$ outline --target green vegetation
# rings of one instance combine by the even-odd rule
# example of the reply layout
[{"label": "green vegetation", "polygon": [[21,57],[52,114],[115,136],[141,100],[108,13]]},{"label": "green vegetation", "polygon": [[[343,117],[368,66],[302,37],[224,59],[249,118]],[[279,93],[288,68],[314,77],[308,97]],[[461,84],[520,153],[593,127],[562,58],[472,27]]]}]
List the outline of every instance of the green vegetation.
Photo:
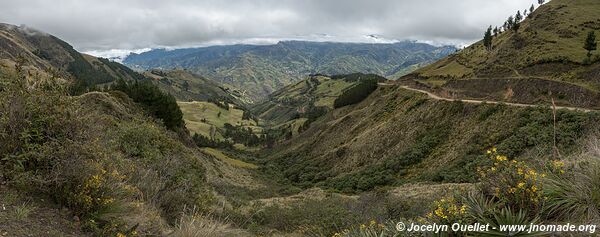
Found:
[{"label": "green vegetation", "polygon": [[179,107],[181,108],[186,125],[192,134],[198,134],[211,140],[220,141],[225,139],[224,134],[223,136],[225,124],[240,126],[251,129],[258,134],[261,130],[256,121],[251,116],[247,115],[246,110],[236,107],[232,104],[225,103],[220,101],[212,100],[209,102],[178,102]]},{"label": "green vegetation", "polygon": [[588,59],[590,59],[592,54],[592,51],[594,51],[597,49],[597,45],[595,33],[594,31],[591,31],[589,32],[584,45],[584,49],[588,51],[587,55]]},{"label": "green vegetation", "polygon": [[143,105],[146,110],[151,114],[162,121],[167,128],[172,129],[183,128],[184,124],[183,115],[174,97],[169,94],[165,94],[156,86],[147,81],[136,81],[132,83],[128,83],[123,80],[120,80],[112,85],[111,89],[121,91],[128,95],[134,101]]},{"label": "green vegetation", "polygon": [[349,105],[355,104],[360,102],[370,95],[376,88],[377,90],[377,85],[378,81],[376,79],[372,79],[368,78],[370,79],[365,79],[361,80],[358,84],[348,89],[341,94],[334,102],[334,108],[338,108]]},{"label": "green vegetation", "polygon": [[[552,111],[544,108],[523,108],[498,105],[477,105],[454,102],[433,101],[400,89],[381,87],[372,96],[352,110],[312,122],[311,127],[284,145],[276,148],[270,156],[271,162],[287,179],[300,187],[323,187],[346,193],[356,193],[381,187],[421,181],[436,182],[476,182],[476,167],[486,162],[485,156],[481,156],[481,151],[494,144],[511,157],[523,157],[534,151],[550,151],[554,133]],[[556,138],[559,149],[566,154],[573,152],[582,136],[592,131],[599,114],[558,110],[556,117]],[[327,132],[321,132],[324,127]]]},{"label": "green vegetation", "polygon": [[[213,199],[204,179],[205,171],[198,158],[203,156],[182,144],[175,135],[145,116],[140,108],[122,93],[90,93],[77,97],[68,97],[59,81],[49,80],[39,80],[33,85],[14,76],[2,74],[0,79],[3,83],[0,92],[0,111],[13,111],[9,113],[0,113],[0,171],[2,181],[13,188],[34,196],[47,196],[60,205],[67,208],[80,219],[82,228],[101,236],[137,233],[143,235],[161,233],[169,228],[167,223],[174,223],[186,206],[195,206],[201,210],[206,210]],[[23,219],[32,211],[27,205],[15,209]]]},{"label": "green vegetation", "polygon": [[[492,32],[492,28],[490,25],[489,27],[486,31],[484,35],[483,42],[483,43],[487,50],[491,50],[492,48],[492,39],[493,41]],[[494,32],[497,32],[497,28],[496,31]]]}]

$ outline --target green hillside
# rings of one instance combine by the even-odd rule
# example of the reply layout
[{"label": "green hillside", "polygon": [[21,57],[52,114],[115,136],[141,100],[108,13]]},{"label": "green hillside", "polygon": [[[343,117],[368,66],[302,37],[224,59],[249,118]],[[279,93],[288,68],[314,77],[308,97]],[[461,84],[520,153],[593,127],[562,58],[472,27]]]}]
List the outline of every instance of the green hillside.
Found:
[{"label": "green hillside", "polygon": [[594,51],[589,59],[583,46],[589,32],[599,33],[600,23],[596,16],[600,13],[600,2],[591,0],[554,0],[541,6],[524,19],[517,31],[507,30],[492,38],[491,50],[484,47],[482,40],[437,62],[422,68],[402,78],[405,81],[416,80],[439,94],[462,98],[470,98],[527,103],[548,103],[553,97],[558,104],[592,108],[597,108],[600,103],[600,84],[597,75],[600,66],[598,53]]},{"label": "green hillside", "polygon": [[178,70],[162,71],[156,69],[143,73],[143,75],[153,80],[154,84],[158,85],[162,90],[176,97],[178,101],[219,101],[237,105],[239,106],[243,106],[249,101],[243,101],[243,96],[238,91],[224,87],[216,82],[213,81],[185,70]]},{"label": "green hillside", "polygon": [[361,72],[370,73],[396,78],[409,72],[423,65],[430,63],[455,51],[455,47],[437,47],[427,44],[412,42],[403,42],[391,44],[371,44],[287,41],[272,45],[243,45],[221,46],[170,50],[158,49],[143,53],[130,55],[124,60],[125,64],[133,68],[145,70],[155,68],[171,69],[176,68],[184,68],[208,78],[213,79],[238,90],[247,98],[255,102],[260,102],[269,94],[283,87],[294,83],[303,79],[310,74],[319,73],[331,75]]},{"label": "green hillside", "polygon": [[[486,162],[484,151],[494,145],[505,154],[516,159],[533,160],[542,158],[532,154],[552,154],[552,110],[543,108],[527,108],[498,105],[477,105],[459,102],[435,101],[422,94],[405,90],[397,86],[382,86],[366,100],[357,105],[336,110],[313,122],[309,129],[276,148],[270,156],[270,161],[277,165],[288,179],[304,187],[319,186],[345,192],[360,192],[383,186],[417,182],[476,182],[476,168]],[[566,154],[574,152],[581,138],[595,131],[600,114],[564,111],[559,111],[557,118],[557,140],[559,149]]]},{"label": "green hillside", "polygon": [[177,102],[184,115],[186,126],[192,134],[196,133],[203,136],[213,139],[221,140],[226,138],[222,135],[225,124],[230,124],[236,126],[240,126],[244,128],[250,128],[258,133],[262,130],[257,126],[257,122],[250,118],[244,117],[244,110],[237,108],[232,104],[225,108],[221,107],[214,103],[194,101],[195,102]]},{"label": "green hillside", "polygon": [[261,103],[254,105],[251,110],[257,117],[261,119],[263,127],[269,127],[284,131],[288,134],[295,135],[308,128],[312,122],[334,109],[335,102],[343,95],[351,95],[353,98],[355,94],[351,89],[369,80],[380,81],[387,80],[379,75],[356,73],[355,74],[339,75],[330,76],[322,75],[311,75],[306,79],[291,85],[289,85],[271,94],[267,100]]}]

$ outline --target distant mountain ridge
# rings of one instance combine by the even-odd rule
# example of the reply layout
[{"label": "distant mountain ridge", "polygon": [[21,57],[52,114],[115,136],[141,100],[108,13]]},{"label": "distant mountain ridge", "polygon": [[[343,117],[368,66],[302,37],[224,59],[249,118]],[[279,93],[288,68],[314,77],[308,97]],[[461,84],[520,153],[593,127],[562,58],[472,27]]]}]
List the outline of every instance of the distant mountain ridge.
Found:
[{"label": "distant mountain ridge", "polygon": [[123,63],[132,68],[142,70],[157,68],[164,69],[183,68],[204,76],[245,92],[247,97],[256,102],[263,99],[272,92],[282,87],[303,79],[310,74],[319,73],[332,75],[358,72],[379,74],[394,79],[456,51],[456,47],[448,46],[437,47],[427,44],[407,41],[390,44],[345,43],[294,41],[283,41],[273,45],[243,45],[215,46],[200,48],[190,48],[170,50],[158,49],[139,54],[132,54],[125,58]]}]

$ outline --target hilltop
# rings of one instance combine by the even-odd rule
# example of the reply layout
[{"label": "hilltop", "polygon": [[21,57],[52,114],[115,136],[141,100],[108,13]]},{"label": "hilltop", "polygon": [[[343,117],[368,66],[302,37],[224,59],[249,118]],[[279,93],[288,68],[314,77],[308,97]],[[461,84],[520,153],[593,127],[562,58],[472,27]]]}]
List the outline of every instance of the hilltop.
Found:
[{"label": "hilltop", "polygon": [[405,42],[390,44],[329,43],[325,42],[284,41],[274,45],[246,45],[216,46],[200,48],[177,49],[173,50],[157,49],[139,54],[131,54],[124,60],[125,64],[135,69],[145,70],[155,68],[169,69],[178,68],[183,68],[220,82],[229,87],[237,89],[254,102],[258,102],[272,92],[285,86],[303,79],[310,74],[321,73],[330,75],[360,72],[377,74],[392,78],[396,78],[409,72],[421,66],[434,61],[455,51],[455,47],[437,47],[423,43]]},{"label": "hilltop", "polygon": [[121,64],[102,58],[98,58],[77,52],[71,45],[53,36],[26,26],[16,26],[5,24],[0,24],[0,48],[3,49],[0,53],[0,65],[6,70],[14,70],[16,64],[23,66],[23,70],[27,71],[27,76],[46,77],[44,78],[55,77],[71,80],[75,79],[77,83],[73,86],[72,90],[77,93],[81,93],[90,87],[101,86],[119,79],[130,80],[134,80],[143,79],[143,76],[126,67]]},{"label": "hilltop", "polygon": [[[493,37],[491,49],[484,47],[482,40],[464,49],[401,78],[404,84],[422,87],[445,97],[482,99],[532,104],[543,103],[548,104],[553,97],[559,105],[593,108],[600,108],[600,82],[597,75],[600,68],[600,57],[596,51],[589,60],[586,56],[587,52],[583,46],[588,33],[592,31],[598,32],[600,28],[600,20],[596,17],[600,12],[600,2],[591,0],[554,0],[541,6],[524,19],[517,31],[507,30]],[[419,82],[414,85],[411,81]]]}]

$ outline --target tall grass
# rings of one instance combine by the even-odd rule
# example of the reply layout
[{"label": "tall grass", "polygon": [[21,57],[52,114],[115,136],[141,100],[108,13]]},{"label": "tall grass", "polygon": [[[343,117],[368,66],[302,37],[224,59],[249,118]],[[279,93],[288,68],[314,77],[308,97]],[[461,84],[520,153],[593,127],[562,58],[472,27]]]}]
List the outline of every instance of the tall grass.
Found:
[{"label": "tall grass", "polygon": [[191,210],[191,213],[182,216],[178,222],[174,231],[170,236],[187,237],[202,237],[223,236],[221,237],[230,236],[249,236],[249,234],[242,230],[233,228],[228,224],[223,223],[227,221],[217,221],[212,218],[210,214],[203,214],[199,212],[196,208]]},{"label": "tall grass", "polygon": [[545,213],[549,219],[554,219],[574,221],[596,222],[600,221],[600,163],[596,158],[588,161],[584,161],[576,171],[567,176],[563,176],[555,175],[548,178],[546,183],[545,194],[547,198],[545,208]]}]

